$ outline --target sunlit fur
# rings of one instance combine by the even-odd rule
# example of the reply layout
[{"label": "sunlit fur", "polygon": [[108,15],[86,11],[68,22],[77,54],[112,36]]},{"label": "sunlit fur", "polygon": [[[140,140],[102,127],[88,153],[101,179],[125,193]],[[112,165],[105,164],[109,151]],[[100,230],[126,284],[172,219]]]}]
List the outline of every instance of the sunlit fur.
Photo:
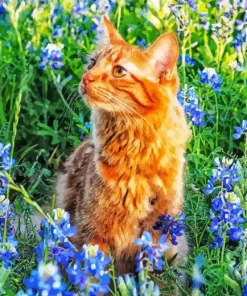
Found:
[{"label": "sunlit fur", "polygon": [[[105,19],[106,31],[109,37],[109,43],[99,49],[98,53],[94,57],[96,61],[96,65],[84,73],[90,77],[91,81],[85,86],[81,83],[80,90],[87,105],[92,109],[93,134],[92,139],[88,139],[77,148],[66,165],[66,177],[65,188],[57,187],[58,197],[64,199],[65,209],[72,214],[72,223],[78,227],[78,235],[72,239],[79,247],[85,243],[98,244],[103,251],[111,253],[115,259],[117,273],[132,271],[134,266],[134,259],[137,249],[134,245],[134,239],[141,236],[143,230],[150,231],[156,240],[161,233],[154,231],[153,227],[159,216],[167,213],[176,214],[182,210],[183,202],[183,180],[184,154],[189,136],[189,132],[183,111],[176,98],[179,82],[176,70],[176,62],[178,54],[177,42],[174,34],[162,35],[153,47],[145,51],[125,43],[109,21]],[[184,257],[187,249],[186,240],[182,238],[178,250],[174,247],[170,249],[168,256],[181,251],[180,260]],[[128,71],[127,75],[121,78],[113,77],[112,70],[115,65],[120,65]],[[160,59],[164,50],[164,60]]]}]

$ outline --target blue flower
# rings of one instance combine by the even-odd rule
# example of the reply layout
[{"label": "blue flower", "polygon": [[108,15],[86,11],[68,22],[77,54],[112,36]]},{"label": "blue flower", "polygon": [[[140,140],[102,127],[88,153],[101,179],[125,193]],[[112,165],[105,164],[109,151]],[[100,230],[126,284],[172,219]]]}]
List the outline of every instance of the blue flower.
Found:
[{"label": "blue flower", "polygon": [[193,125],[205,126],[206,124],[204,121],[204,117],[206,113],[203,111],[201,109],[198,102],[198,98],[196,93],[194,87],[189,88],[188,89],[186,85],[184,89],[179,91],[178,94],[178,99],[180,103],[184,109],[185,112],[189,117]]},{"label": "blue flower", "polygon": [[2,176],[0,176],[0,195],[4,195],[8,187],[8,179]]},{"label": "blue flower", "polygon": [[238,175],[238,169],[237,169],[235,164],[233,164],[233,160],[223,157],[222,162],[221,164],[218,157],[215,160],[215,164],[217,168],[216,170],[213,170],[213,176],[209,179],[208,184],[208,188],[204,189],[204,193],[208,195],[208,194],[212,193],[215,188],[214,185],[217,181],[221,181],[222,184],[227,191],[230,191],[235,183],[237,183],[240,181],[240,177]]},{"label": "blue flower", "polygon": [[197,11],[196,2],[195,0],[178,0],[178,3],[181,4],[187,3],[189,6],[190,7],[195,11]]},{"label": "blue flower", "polygon": [[80,2],[76,1],[78,2],[74,5],[73,10],[73,12],[72,10],[74,16],[83,15],[85,15],[87,13],[88,9],[88,5],[87,1],[78,1]]},{"label": "blue flower", "polygon": [[224,204],[223,201],[222,197],[220,196],[218,197],[213,199],[212,203],[212,207],[214,211],[218,211],[222,209]]},{"label": "blue flower", "polygon": [[247,296],[247,284],[243,285],[243,292],[242,296]]},{"label": "blue flower", "polygon": [[1,168],[3,172],[7,172],[15,163],[15,160],[11,159],[10,155],[11,145],[11,144],[4,145],[4,144],[0,142],[0,170]]},{"label": "blue flower", "polygon": [[234,135],[233,133],[233,138],[235,139],[239,139],[243,134],[247,132],[247,120],[243,120],[242,122],[242,126],[240,127],[236,126],[234,127],[235,131]]},{"label": "blue flower", "polygon": [[75,254],[75,263],[66,269],[66,273],[68,274],[70,282],[74,285],[77,285],[79,289],[84,289],[87,285],[87,288],[92,295],[96,295],[99,293],[105,293],[109,292],[108,286],[110,283],[110,277],[106,270],[111,261],[110,258],[104,256],[103,252],[98,251],[98,246],[88,246],[84,245],[80,254],[79,252]]},{"label": "blue flower", "polygon": [[241,225],[246,222],[243,216],[244,212],[240,204],[240,200],[234,192],[223,191],[223,193],[220,193],[219,196],[212,201],[211,220],[211,225],[208,229],[214,234],[215,238],[211,246],[211,249],[221,248],[223,243],[223,236],[228,235],[230,240],[237,241],[241,239],[243,233],[243,229]]},{"label": "blue flower", "polygon": [[201,270],[203,266],[204,262],[204,259],[202,255],[200,255],[196,257],[195,263],[193,269],[192,284],[193,290],[200,290],[200,288],[205,282],[205,280],[202,274]]},{"label": "blue flower", "polygon": [[227,233],[228,233],[229,237],[232,241],[239,241],[243,233],[243,228],[241,227],[233,227],[229,229]]},{"label": "blue flower", "polygon": [[220,228],[221,224],[220,226],[220,222],[219,218],[215,217],[211,217],[211,226],[209,228],[210,232],[211,230],[214,236],[218,236],[218,235]]},{"label": "blue flower", "polygon": [[[188,55],[185,55],[185,61],[188,65],[193,66],[195,65],[195,61]],[[182,58],[182,55],[179,55],[179,59],[181,62]]]},{"label": "blue flower", "polygon": [[214,187],[214,178],[210,178],[208,181],[208,185],[207,188],[206,188],[203,190],[204,194],[208,195],[212,193],[213,192],[215,188]]},{"label": "blue flower", "polygon": [[27,294],[35,296],[38,292],[39,295],[47,295],[60,296],[66,289],[66,284],[62,282],[62,279],[58,266],[55,264],[50,263],[46,264],[40,262],[38,266],[37,270],[32,271],[30,278],[24,279],[24,283],[27,288]]},{"label": "blue flower", "polygon": [[158,220],[153,228],[156,230],[161,230],[163,234],[167,235],[170,234],[171,238],[171,242],[173,245],[177,245],[178,244],[177,240],[177,236],[181,236],[183,235],[184,225],[185,218],[183,214],[179,214],[176,216],[174,216],[167,214],[159,217],[159,220]]},{"label": "blue flower", "polygon": [[210,249],[215,250],[213,249],[222,248],[223,244],[223,238],[219,236],[217,236],[213,241],[210,247]]},{"label": "blue flower", "polygon": [[53,33],[53,37],[56,39],[62,37],[63,28],[59,25],[58,25],[54,28]]},{"label": "blue flower", "polygon": [[139,39],[135,41],[137,42],[136,43],[139,47],[144,48],[146,47],[146,40],[144,39],[140,39],[142,40]]},{"label": "blue flower", "polygon": [[1,257],[0,261],[2,261],[5,269],[8,269],[11,264],[12,266],[13,260],[19,258],[19,253],[18,253],[16,248],[18,243],[15,239],[14,235],[9,235],[8,234],[7,239],[4,243],[3,241],[3,238],[1,234],[0,232],[0,259]]},{"label": "blue flower", "polygon": [[42,61],[39,65],[39,67],[43,70],[45,70],[47,67],[48,66],[52,69],[54,70],[59,69],[64,65],[62,62],[62,56],[63,54],[61,50],[57,45],[49,43],[45,48],[42,48],[42,52],[43,52],[41,59]]},{"label": "blue flower", "polygon": [[216,92],[219,92],[221,87],[222,81],[219,74],[217,74],[214,68],[206,68],[202,71],[198,70],[198,73],[200,77],[200,80],[202,84],[206,84],[207,83],[211,85]]},{"label": "blue flower", "polygon": [[4,14],[6,11],[6,9],[4,7],[2,2],[0,2],[0,15]]},{"label": "blue flower", "polygon": [[164,253],[169,247],[169,246],[166,242],[166,235],[164,234],[160,237],[157,244],[152,243],[152,237],[150,233],[145,231],[144,231],[141,237],[142,238],[137,238],[135,239],[135,243],[136,245],[141,247],[141,251],[137,254],[136,258],[137,262],[137,273],[146,268],[145,264],[147,263],[147,267],[149,270],[153,270],[154,268],[158,270],[162,270],[164,265],[164,263],[162,259],[161,259]]}]

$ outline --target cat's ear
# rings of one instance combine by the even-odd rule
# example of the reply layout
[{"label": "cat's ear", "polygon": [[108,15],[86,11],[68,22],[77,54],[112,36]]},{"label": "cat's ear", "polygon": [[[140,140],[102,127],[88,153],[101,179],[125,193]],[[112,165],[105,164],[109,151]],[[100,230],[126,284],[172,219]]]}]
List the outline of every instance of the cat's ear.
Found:
[{"label": "cat's ear", "polygon": [[108,20],[106,16],[103,16],[103,21],[105,29],[106,35],[107,33],[108,41],[110,44],[125,43],[125,42],[117,30],[112,23]]},{"label": "cat's ear", "polygon": [[149,57],[152,64],[160,71],[161,75],[161,76],[165,76],[166,79],[169,80],[171,79],[173,72],[176,66],[176,64],[179,54],[179,46],[176,34],[172,33],[165,33],[158,38],[146,51]]}]

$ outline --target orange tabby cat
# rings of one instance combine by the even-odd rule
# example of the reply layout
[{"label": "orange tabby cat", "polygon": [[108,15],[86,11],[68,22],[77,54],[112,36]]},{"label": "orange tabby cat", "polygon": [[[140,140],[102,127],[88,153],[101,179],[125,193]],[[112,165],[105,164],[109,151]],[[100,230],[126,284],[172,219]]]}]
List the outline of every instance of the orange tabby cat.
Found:
[{"label": "orange tabby cat", "polygon": [[[183,204],[183,178],[184,154],[189,134],[183,110],[179,104],[176,96],[179,84],[176,66],[179,50],[176,36],[172,33],[163,34],[146,50],[127,44],[105,16],[103,20],[108,38],[108,44],[101,47],[93,59],[82,79],[80,90],[86,103],[92,110],[93,138],[86,140],[73,154],[66,164],[66,174],[60,176],[57,187],[58,195],[63,196],[65,210],[70,212],[73,224],[77,226],[78,232],[73,241],[80,247],[84,243],[98,244],[100,249],[113,255],[118,273],[133,271],[134,259],[137,249],[134,244],[134,239],[141,236],[143,230],[150,231],[156,241],[160,235],[159,231],[154,231],[153,227],[159,216],[167,213],[176,214],[181,211]],[[182,239],[178,246],[178,250],[172,247],[168,255],[172,256],[176,252],[180,253],[180,258],[184,257],[187,249],[186,240]]]}]

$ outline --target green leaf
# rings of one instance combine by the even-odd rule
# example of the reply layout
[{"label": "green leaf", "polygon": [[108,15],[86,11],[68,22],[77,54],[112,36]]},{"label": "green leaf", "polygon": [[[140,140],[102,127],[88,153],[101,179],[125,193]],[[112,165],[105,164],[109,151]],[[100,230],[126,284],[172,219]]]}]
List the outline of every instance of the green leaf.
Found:
[{"label": "green leaf", "polygon": [[224,274],[224,279],[225,283],[226,283],[234,290],[236,294],[234,295],[238,296],[241,296],[242,294],[241,288],[240,287],[238,283],[232,279],[226,274]]}]

